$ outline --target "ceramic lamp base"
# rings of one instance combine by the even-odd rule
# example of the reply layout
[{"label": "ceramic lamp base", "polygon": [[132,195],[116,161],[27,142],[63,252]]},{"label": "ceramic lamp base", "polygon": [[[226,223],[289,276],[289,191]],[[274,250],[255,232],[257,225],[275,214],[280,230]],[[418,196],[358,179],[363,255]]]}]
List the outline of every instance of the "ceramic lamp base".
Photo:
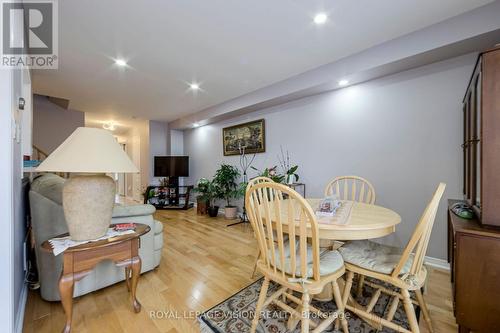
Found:
[{"label": "ceramic lamp base", "polygon": [[63,190],[63,207],[66,221],[71,239],[77,241],[95,239],[103,236],[107,231],[111,222],[116,186],[114,181],[110,176],[93,174],[91,175],[77,175],[70,178],[66,181]]}]

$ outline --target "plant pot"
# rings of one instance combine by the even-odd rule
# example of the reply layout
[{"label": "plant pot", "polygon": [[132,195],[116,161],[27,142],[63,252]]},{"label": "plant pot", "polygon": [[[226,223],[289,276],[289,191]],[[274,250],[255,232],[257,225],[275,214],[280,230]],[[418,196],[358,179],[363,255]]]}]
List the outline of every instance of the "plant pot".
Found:
[{"label": "plant pot", "polygon": [[217,217],[219,209],[219,206],[212,206],[208,207],[207,211],[209,216],[212,217]]},{"label": "plant pot", "polygon": [[237,207],[235,206],[226,206],[224,210],[226,220],[227,219],[235,219],[237,216]]},{"label": "plant pot", "polygon": [[208,210],[209,204],[208,200],[197,198],[197,214],[200,215],[206,215]]},{"label": "plant pot", "polygon": [[296,180],[296,176],[293,174],[289,175],[287,175],[287,179],[286,180],[287,184],[294,184]]}]

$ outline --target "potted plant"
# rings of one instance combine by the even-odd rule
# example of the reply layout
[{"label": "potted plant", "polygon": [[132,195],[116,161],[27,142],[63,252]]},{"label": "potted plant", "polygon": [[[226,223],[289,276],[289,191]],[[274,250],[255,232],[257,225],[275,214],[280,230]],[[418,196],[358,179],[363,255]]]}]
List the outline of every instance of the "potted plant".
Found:
[{"label": "potted plant", "polygon": [[216,198],[217,199],[222,199],[221,190],[216,183],[213,180],[208,182],[206,185],[205,196],[208,201],[208,205],[207,212],[210,217],[214,217],[218,216],[219,206],[215,205]]},{"label": "potted plant", "polygon": [[299,176],[296,172],[298,168],[298,165],[292,165],[290,161],[290,155],[288,150],[287,149],[285,153],[282,146],[281,148],[280,146],[280,155],[278,155],[278,160],[281,168],[285,176],[284,180],[286,184],[292,184],[298,181],[299,180]]},{"label": "potted plant", "polygon": [[207,212],[209,205],[209,201],[208,192],[210,184],[209,180],[205,178],[200,178],[196,186],[193,190],[195,192],[199,195],[196,196],[197,206],[197,214],[203,215],[207,214]]},{"label": "potted plant", "polygon": [[213,181],[220,190],[221,197],[226,201],[225,211],[225,215],[226,219],[232,219],[236,218],[237,214],[237,206],[231,205],[231,199],[236,199],[242,196],[244,193],[241,188],[237,182],[240,176],[239,170],[235,167],[231,165],[226,164],[222,164],[220,168],[216,172]]},{"label": "potted plant", "polygon": [[282,183],[285,179],[285,175],[278,174],[277,170],[277,166],[275,166],[271,168],[266,168],[262,171],[252,166],[251,168],[259,172],[258,176],[265,177],[272,179],[274,182],[278,183]]},{"label": "potted plant", "polygon": [[286,178],[287,184],[293,184],[299,180],[299,176],[296,172],[296,171],[298,168],[298,166],[296,165],[291,167],[286,171]]}]

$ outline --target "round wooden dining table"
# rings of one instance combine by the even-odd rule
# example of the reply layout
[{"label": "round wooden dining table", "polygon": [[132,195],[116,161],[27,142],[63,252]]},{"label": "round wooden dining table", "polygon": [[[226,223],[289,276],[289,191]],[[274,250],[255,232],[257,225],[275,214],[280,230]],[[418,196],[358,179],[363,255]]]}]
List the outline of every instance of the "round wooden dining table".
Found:
[{"label": "round wooden dining table", "polygon": [[[395,232],[396,225],[401,222],[401,218],[399,214],[387,208],[371,204],[355,202],[344,202],[342,206],[349,206],[350,210],[342,219],[342,221],[338,221],[338,216],[334,217],[318,217],[319,235],[319,240],[344,241],[370,239],[383,237]],[[321,199],[306,199],[314,211],[318,208]],[[287,210],[284,206],[281,210],[281,214],[283,218],[281,222],[284,226],[288,226]],[[337,215],[343,215],[344,211],[340,211]],[[310,230],[308,230],[308,236],[310,236]],[[286,204],[286,199],[282,204]]]},{"label": "round wooden dining table", "polygon": [[[330,224],[327,217],[323,217],[319,218],[319,238],[322,240],[334,240],[341,241],[371,239],[383,237],[395,232],[396,225],[401,222],[401,218],[399,214],[389,209],[377,205],[355,202],[353,202],[351,210],[346,222],[342,224],[336,224],[333,220]],[[311,206],[315,211],[322,199],[306,199]]]}]

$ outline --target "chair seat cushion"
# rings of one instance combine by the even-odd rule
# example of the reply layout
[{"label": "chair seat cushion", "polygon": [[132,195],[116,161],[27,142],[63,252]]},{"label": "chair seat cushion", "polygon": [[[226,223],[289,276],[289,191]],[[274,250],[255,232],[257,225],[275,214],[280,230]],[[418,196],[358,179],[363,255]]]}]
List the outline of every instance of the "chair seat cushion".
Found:
[{"label": "chair seat cushion", "polygon": [[[344,265],[344,261],[341,254],[336,250],[332,251],[330,250],[326,250],[320,253],[320,275],[323,276],[331,274],[341,269]],[[285,259],[285,273],[292,275],[292,264],[290,256],[290,252],[289,243],[287,242],[284,247]],[[301,265],[301,259],[298,239],[296,242],[296,252],[295,275],[299,278],[301,275],[300,269]],[[307,277],[313,277],[312,252],[312,246],[307,246],[307,260],[308,266]],[[276,267],[281,270],[281,264],[279,260],[279,250],[276,250],[276,258],[277,262]]]},{"label": "chair seat cushion", "polygon": [[[344,261],[341,255],[338,250],[327,250],[320,255],[320,275],[322,276],[331,274],[341,269],[344,265]],[[311,268],[311,277],[312,275],[312,266]]]},{"label": "chair seat cushion", "polygon": [[[346,263],[352,264],[369,270],[385,274],[391,274],[398,263],[401,257],[403,250],[399,248],[385,245],[366,240],[361,240],[357,241],[352,241],[348,242],[341,247],[338,250]],[[404,274],[409,272],[413,259],[413,255],[411,255],[405,264],[400,274]]]}]

